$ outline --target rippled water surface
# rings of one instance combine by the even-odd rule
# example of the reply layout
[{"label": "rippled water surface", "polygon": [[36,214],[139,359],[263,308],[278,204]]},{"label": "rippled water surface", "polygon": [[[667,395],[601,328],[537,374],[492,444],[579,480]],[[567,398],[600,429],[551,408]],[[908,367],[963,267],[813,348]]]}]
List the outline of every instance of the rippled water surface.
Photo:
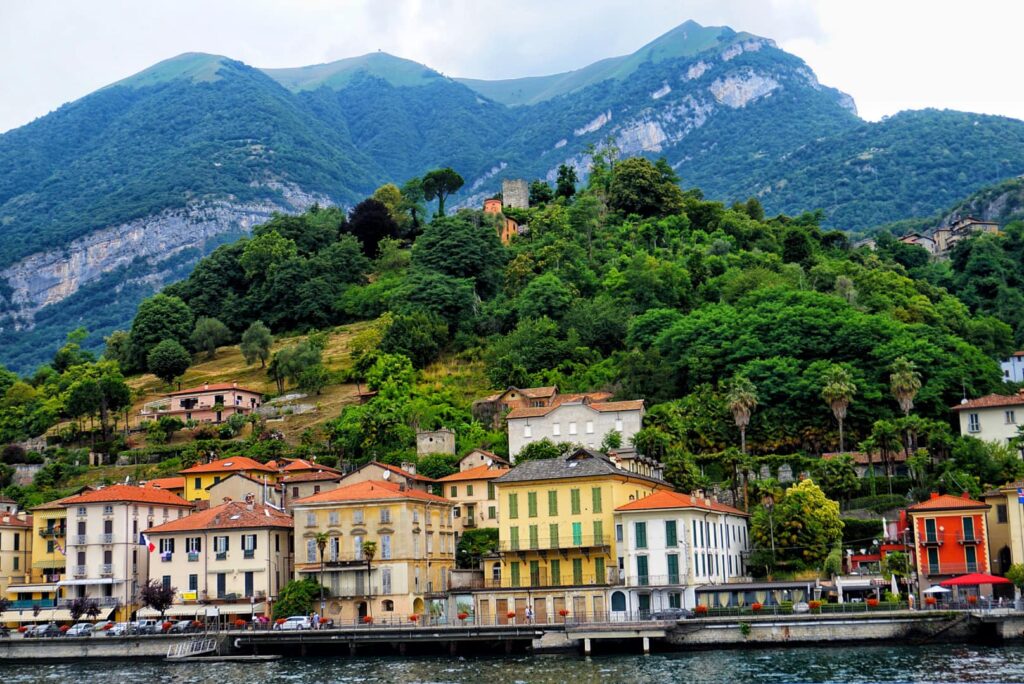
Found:
[{"label": "rippled water surface", "polygon": [[829,683],[1024,682],[1024,647],[945,646],[817,648],[658,654],[647,656],[620,655],[586,658],[567,654],[505,657],[427,658],[294,658],[268,663],[167,664],[160,662],[97,661],[82,663],[0,665],[0,683],[9,684],[32,682],[57,682],[69,684],[113,684],[171,682],[260,684],[264,682],[302,684],[402,682],[495,684],[509,682],[625,682],[629,684],[688,682],[741,684],[755,682],[784,683]]}]

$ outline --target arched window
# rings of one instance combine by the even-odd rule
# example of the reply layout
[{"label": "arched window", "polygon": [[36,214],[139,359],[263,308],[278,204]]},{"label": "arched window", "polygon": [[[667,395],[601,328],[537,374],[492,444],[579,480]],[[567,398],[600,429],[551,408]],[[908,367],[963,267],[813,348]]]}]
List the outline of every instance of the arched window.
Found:
[{"label": "arched window", "polygon": [[501,566],[499,562],[495,562],[492,567],[492,580],[497,583],[500,583],[501,577]]},{"label": "arched window", "polygon": [[617,612],[622,612],[626,611],[626,598],[624,593],[620,591],[614,591],[611,596],[611,610]]},{"label": "arched window", "polygon": [[394,602],[391,600],[384,600],[382,603],[382,607],[385,612],[392,612],[394,609]]}]

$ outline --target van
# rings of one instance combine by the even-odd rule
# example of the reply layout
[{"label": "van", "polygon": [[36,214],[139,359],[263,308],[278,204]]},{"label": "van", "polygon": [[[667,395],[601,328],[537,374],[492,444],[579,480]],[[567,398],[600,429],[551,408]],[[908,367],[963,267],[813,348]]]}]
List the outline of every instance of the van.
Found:
[{"label": "van", "polygon": [[160,634],[162,631],[162,622],[155,619],[145,619],[141,620],[137,620],[134,625],[136,634],[144,635],[153,634]]}]

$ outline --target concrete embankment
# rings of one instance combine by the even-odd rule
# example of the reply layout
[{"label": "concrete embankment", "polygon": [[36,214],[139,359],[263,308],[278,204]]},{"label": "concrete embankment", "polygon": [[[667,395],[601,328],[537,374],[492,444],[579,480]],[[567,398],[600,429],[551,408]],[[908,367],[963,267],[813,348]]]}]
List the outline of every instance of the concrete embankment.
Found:
[{"label": "concrete embankment", "polygon": [[96,636],[84,638],[70,638],[64,637],[44,639],[25,639],[19,636],[14,636],[0,640],[0,662],[7,660],[23,661],[40,659],[53,660],[73,660],[103,658],[162,658],[166,656],[169,648],[176,644],[188,642],[192,637],[188,635],[176,636],[137,636],[115,637]]}]

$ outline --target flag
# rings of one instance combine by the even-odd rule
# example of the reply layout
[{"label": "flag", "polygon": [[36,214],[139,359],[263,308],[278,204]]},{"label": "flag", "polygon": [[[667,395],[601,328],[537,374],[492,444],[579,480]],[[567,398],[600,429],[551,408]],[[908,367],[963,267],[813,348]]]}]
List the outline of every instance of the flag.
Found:
[{"label": "flag", "polygon": [[1024,504],[1024,488],[1017,488],[1018,503],[1023,504]]},{"label": "flag", "polygon": [[140,544],[147,547],[149,552],[152,553],[156,548],[155,544],[152,543],[147,535],[141,532],[140,537]]},{"label": "flag", "polygon": [[62,555],[66,556],[67,555],[65,550],[60,544],[58,541],[54,540],[54,545],[58,552],[59,551]]}]

